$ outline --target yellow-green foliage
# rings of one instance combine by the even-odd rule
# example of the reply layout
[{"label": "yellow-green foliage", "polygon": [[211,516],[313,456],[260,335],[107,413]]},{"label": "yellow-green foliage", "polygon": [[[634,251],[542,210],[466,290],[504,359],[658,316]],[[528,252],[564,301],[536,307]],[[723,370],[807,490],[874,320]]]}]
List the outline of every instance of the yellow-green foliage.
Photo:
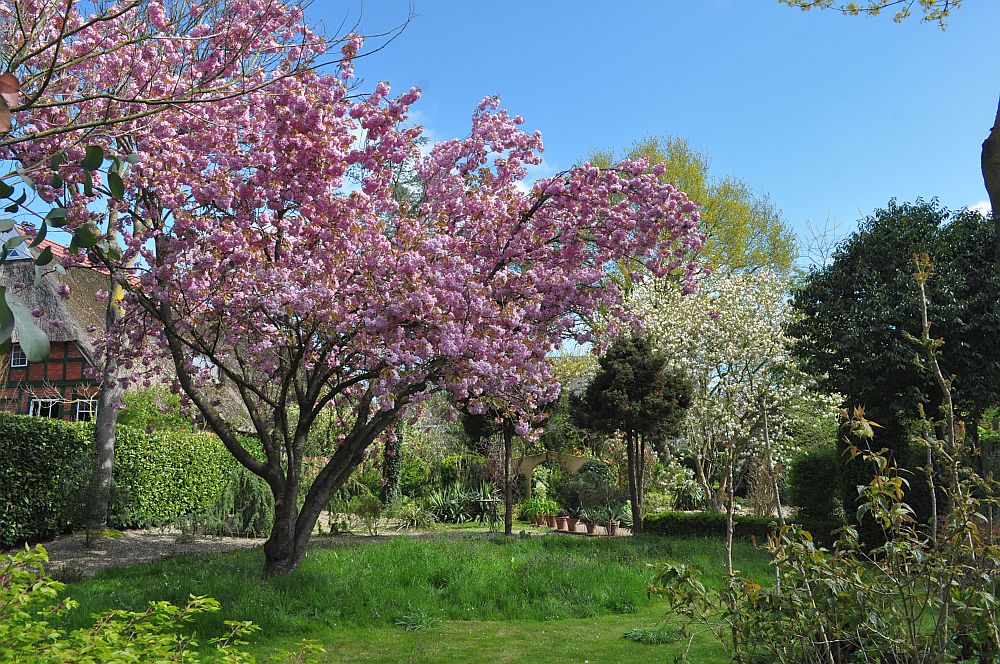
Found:
[{"label": "yellow-green foliage", "polygon": [[216,436],[205,433],[188,433],[173,431],[146,432],[128,427],[118,427],[114,476],[114,492],[110,519],[117,527],[141,527],[170,521],[179,516],[207,508],[219,499],[237,467],[236,461]]}]

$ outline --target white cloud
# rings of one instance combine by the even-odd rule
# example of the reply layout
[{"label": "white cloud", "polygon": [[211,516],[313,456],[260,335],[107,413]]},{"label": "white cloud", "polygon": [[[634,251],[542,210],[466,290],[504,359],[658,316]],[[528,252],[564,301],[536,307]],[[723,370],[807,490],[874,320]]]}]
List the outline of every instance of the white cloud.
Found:
[{"label": "white cloud", "polygon": [[982,200],[975,203],[967,207],[969,208],[967,209],[978,212],[982,215],[985,216],[989,214],[991,210],[990,202],[986,200]]}]

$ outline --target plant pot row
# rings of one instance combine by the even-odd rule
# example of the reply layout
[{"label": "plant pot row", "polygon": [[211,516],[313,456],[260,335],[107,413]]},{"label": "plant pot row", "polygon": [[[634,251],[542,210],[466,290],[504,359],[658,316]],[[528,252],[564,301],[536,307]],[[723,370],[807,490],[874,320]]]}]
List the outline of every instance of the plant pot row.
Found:
[{"label": "plant pot row", "polygon": [[587,535],[595,535],[598,524],[605,527],[607,534],[612,536],[617,535],[619,524],[617,520],[610,521],[606,523],[600,524],[588,521],[582,521],[575,517],[571,517],[551,515],[534,517],[534,522],[540,526],[546,526],[561,531],[573,533],[578,532],[578,527],[581,523],[585,526]]}]

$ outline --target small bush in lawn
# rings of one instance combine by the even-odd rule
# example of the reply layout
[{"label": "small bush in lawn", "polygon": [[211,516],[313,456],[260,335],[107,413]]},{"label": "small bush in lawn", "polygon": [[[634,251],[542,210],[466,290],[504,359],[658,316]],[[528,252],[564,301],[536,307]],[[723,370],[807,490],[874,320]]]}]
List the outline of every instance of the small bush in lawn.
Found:
[{"label": "small bush in lawn", "polygon": [[683,637],[680,630],[672,627],[663,626],[651,628],[636,627],[625,632],[622,637],[633,642],[654,645],[674,643]]},{"label": "small bush in lawn", "polygon": [[400,627],[407,632],[411,632],[434,627],[440,624],[441,620],[432,614],[420,610],[416,610],[401,616],[394,621],[396,625]]}]

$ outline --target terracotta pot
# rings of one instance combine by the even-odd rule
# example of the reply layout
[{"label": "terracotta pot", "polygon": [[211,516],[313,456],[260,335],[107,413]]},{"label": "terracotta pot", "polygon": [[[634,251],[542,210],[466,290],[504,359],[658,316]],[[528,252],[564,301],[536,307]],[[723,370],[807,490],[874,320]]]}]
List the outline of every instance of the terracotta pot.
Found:
[{"label": "terracotta pot", "polygon": [[546,521],[545,517],[541,515],[538,515],[534,517],[534,523],[539,526],[544,526],[546,525]]},{"label": "terracotta pot", "polygon": [[563,516],[556,516],[557,528],[560,530],[567,530],[567,517]]},{"label": "terracotta pot", "polygon": [[567,517],[567,530],[570,532],[576,532],[577,526],[579,523],[579,519],[575,517]]},{"label": "terracotta pot", "polygon": [[593,522],[585,522],[586,531],[588,535],[594,535],[597,527],[597,523]]},{"label": "terracotta pot", "polygon": [[546,515],[545,520],[546,518],[546,525],[551,528],[556,528],[556,515]]},{"label": "terracotta pot", "polygon": [[616,536],[618,532],[619,522],[615,520],[606,522],[607,535],[612,536]]}]

